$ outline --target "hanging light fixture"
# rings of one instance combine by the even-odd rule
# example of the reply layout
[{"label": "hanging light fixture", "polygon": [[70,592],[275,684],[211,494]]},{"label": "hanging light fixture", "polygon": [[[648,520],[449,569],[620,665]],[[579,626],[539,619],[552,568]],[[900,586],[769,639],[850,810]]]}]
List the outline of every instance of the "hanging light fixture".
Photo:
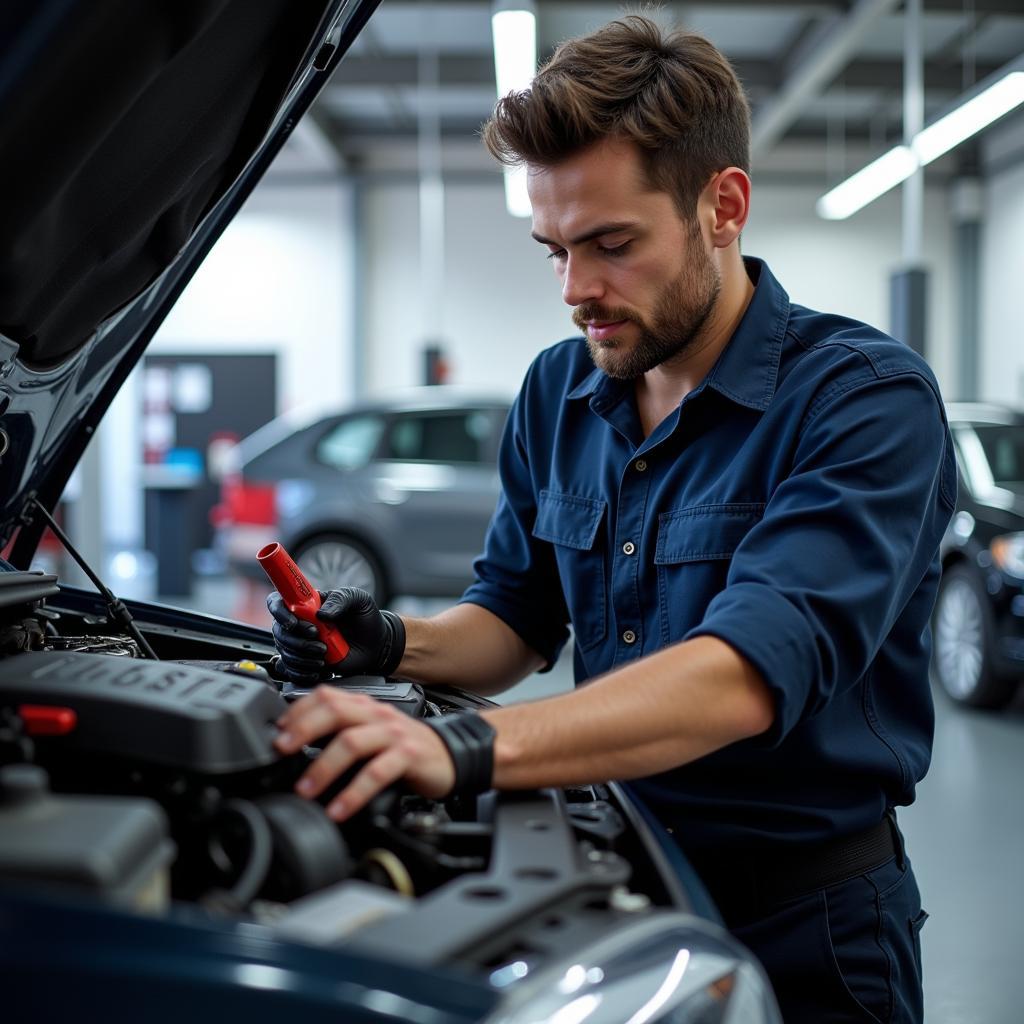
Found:
[{"label": "hanging light fixture", "polygon": [[919,168],[928,164],[1014,109],[1024,103],[1024,72],[1015,68],[1021,62],[1016,60],[1014,68],[995,73],[986,85],[914,136],[909,145],[897,146],[822,196],[816,204],[817,214],[826,219],[845,219],[908,178]]},{"label": "hanging light fixture", "polygon": [[[529,0],[501,0],[492,8],[492,29],[497,95],[501,97],[512,91],[520,91],[528,88],[536,72],[537,53],[536,40],[536,17],[533,3]],[[529,217],[532,212],[527,192],[525,166],[505,167],[504,174],[506,205],[509,213],[518,217]]]},{"label": "hanging light fixture", "polygon": [[1016,71],[1008,74],[976,96],[964,102],[923,130],[913,140],[912,147],[921,165],[926,165],[989,125],[1024,102],[1024,71]]}]

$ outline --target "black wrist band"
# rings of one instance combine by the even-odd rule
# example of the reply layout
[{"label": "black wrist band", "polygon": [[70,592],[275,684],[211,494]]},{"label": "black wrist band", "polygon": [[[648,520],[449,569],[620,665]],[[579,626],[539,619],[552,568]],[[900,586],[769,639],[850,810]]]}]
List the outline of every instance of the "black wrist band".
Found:
[{"label": "black wrist band", "polygon": [[403,657],[406,643],[406,633],[403,621],[397,614],[387,610],[382,610],[381,615],[389,626],[390,637],[386,649],[382,652],[380,674],[385,677],[389,677],[398,667]]},{"label": "black wrist band", "polygon": [[461,712],[425,719],[425,723],[438,734],[448,750],[455,768],[455,779],[451,795],[476,795],[492,788],[494,764],[494,745],[495,729],[483,718],[474,712]]}]

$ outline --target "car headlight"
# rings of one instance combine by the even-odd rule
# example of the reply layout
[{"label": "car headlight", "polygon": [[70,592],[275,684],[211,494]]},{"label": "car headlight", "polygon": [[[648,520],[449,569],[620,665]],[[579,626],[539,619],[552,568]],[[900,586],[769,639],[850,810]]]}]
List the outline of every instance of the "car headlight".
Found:
[{"label": "car headlight", "polygon": [[1024,579],[1024,531],[995,537],[990,543],[989,547],[992,558],[993,564],[1001,570],[1014,576]]}]

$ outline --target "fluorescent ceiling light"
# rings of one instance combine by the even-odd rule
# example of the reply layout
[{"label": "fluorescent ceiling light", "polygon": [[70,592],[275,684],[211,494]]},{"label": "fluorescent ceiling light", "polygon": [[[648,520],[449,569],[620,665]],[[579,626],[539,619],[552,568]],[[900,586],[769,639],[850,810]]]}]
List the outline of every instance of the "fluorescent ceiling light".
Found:
[{"label": "fluorescent ceiling light", "polygon": [[1007,75],[990,87],[964,103],[916,135],[912,142],[912,147],[922,166],[928,164],[1024,102],[1024,72],[1016,71]]},{"label": "fluorescent ceiling light", "polygon": [[909,145],[897,146],[837,186],[818,200],[816,207],[818,214],[825,219],[845,219],[908,178],[919,168],[926,165],[983,129],[1024,102],[1024,72],[1014,71],[1005,75],[992,85],[963,103],[916,135]]},{"label": "fluorescent ceiling light", "polygon": [[901,145],[894,148],[862,169],[820,198],[815,207],[821,217],[834,220],[845,219],[898,184],[910,177],[918,168],[917,159],[910,147]]},{"label": "fluorescent ceiling light", "polygon": [[527,170],[525,165],[504,168],[504,177],[506,204],[507,210],[512,216],[525,218],[532,216],[532,208],[529,198],[527,186]]},{"label": "fluorescent ceiling light", "polygon": [[[512,91],[520,91],[528,88],[536,72],[536,20],[532,4],[525,0],[507,4],[507,9],[496,9],[492,15],[492,27],[497,93],[500,98]],[[525,167],[506,167],[504,173],[506,206],[510,214],[517,217],[529,217],[533,213],[527,193]]]},{"label": "fluorescent ceiling light", "polygon": [[496,10],[492,16],[492,34],[494,51],[497,92],[501,97],[513,90],[521,90],[528,87],[536,72],[536,18],[531,6],[524,3],[513,9]]}]

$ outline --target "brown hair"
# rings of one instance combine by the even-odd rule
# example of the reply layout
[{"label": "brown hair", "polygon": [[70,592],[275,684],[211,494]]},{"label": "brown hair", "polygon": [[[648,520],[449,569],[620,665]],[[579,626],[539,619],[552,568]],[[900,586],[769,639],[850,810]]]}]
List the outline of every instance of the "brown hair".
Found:
[{"label": "brown hair", "polygon": [[749,173],[750,113],[744,91],[727,59],[704,37],[677,30],[664,32],[656,22],[637,14],[611,22],[591,34],[562,43],[526,91],[510,93],[498,101],[493,117],[482,127],[484,143],[501,163],[552,166],[605,137],[616,136],[636,143],[643,153],[650,186],[671,194],[682,217],[692,217],[700,191],[715,172],[734,165]]}]

